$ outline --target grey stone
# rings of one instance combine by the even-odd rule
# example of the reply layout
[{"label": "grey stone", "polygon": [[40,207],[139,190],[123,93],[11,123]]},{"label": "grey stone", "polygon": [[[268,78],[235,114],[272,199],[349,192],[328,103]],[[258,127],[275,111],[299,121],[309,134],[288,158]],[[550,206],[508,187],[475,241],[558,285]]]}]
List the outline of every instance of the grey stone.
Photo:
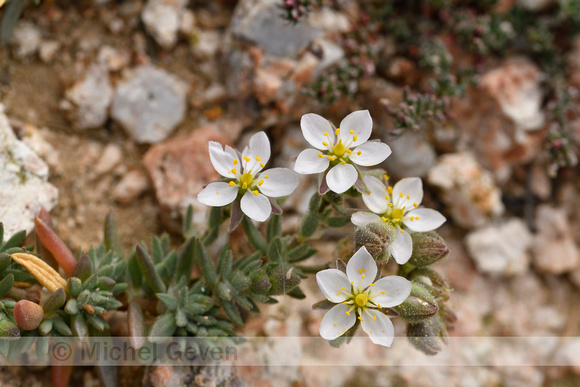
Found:
[{"label": "grey stone", "polygon": [[45,162],[23,142],[17,139],[4,112],[4,106],[0,103],[0,220],[4,225],[4,240],[8,239],[15,233],[23,229],[30,233],[34,227],[34,218],[43,206],[48,212],[56,206],[58,198],[58,189],[47,182],[49,169]]},{"label": "grey stone", "polygon": [[424,177],[436,161],[436,154],[432,146],[419,134],[410,131],[395,140],[388,143],[392,150],[392,154],[387,158],[386,163],[388,171],[395,176],[400,177],[413,176]]},{"label": "grey stone", "polygon": [[60,106],[63,110],[75,128],[81,130],[95,128],[102,126],[106,121],[108,117],[108,110],[113,97],[113,89],[108,72],[103,66],[97,65],[92,65],[88,70],[84,78],[76,83],[69,89],[65,92],[65,99],[61,102]]},{"label": "grey stone", "polygon": [[283,20],[280,16],[281,11],[277,0],[243,0],[238,3],[231,21],[230,27],[233,35],[240,40],[249,42],[260,46],[269,54],[280,57],[294,57],[300,50],[304,48],[318,36],[319,30],[311,25],[307,22],[302,22],[294,26]]},{"label": "grey stone", "polygon": [[187,84],[178,78],[163,70],[148,66],[141,66],[134,70],[127,78],[118,85],[113,101],[111,115],[138,143],[156,143],[165,139],[184,118],[186,107]]}]

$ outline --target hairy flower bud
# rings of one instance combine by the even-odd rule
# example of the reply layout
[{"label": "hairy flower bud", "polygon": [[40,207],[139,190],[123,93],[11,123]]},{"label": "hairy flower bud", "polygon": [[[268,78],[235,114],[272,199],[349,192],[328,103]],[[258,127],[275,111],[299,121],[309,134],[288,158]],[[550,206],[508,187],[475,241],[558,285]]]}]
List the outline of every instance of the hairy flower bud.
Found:
[{"label": "hairy flower bud", "polygon": [[20,331],[18,327],[8,319],[4,319],[0,321],[0,338],[11,340],[12,339],[16,339],[20,337]]},{"label": "hairy flower bud", "polygon": [[423,286],[413,281],[410,295],[406,300],[395,308],[405,320],[411,323],[415,323],[435,315],[439,309],[437,302],[429,290],[428,290]]},{"label": "hairy flower bud", "polygon": [[366,226],[357,228],[354,235],[355,247],[357,250],[364,246],[375,260],[387,260],[391,257],[390,247],[395,237],[396,229],[390,223],[380,222],[366,224]]},{"label": "hairy flower bud", "polygon": [[420,232],[411,234],[413,242],[413,251],[409,263],[415,266],[421,267],[430,265],[438,261],[444,257],[450,252],[443,238],[435,231],[431,231],[429,232]]},{"label": "hairy flower bud", "polygon": [[19,328],[29,331],[38,328],[44,316],[43,308],[39,305],[33,302],[26,300],[19,300],[14,307],[14,317],[15,321]]},{"label": "hairy flower bud", "polygon": [[433,316],[433,317],[408,325],[407,336],[412,345],[427,355],[435,355],[442,350],[439,338],[441,331],[441,322],[437,316]]}]

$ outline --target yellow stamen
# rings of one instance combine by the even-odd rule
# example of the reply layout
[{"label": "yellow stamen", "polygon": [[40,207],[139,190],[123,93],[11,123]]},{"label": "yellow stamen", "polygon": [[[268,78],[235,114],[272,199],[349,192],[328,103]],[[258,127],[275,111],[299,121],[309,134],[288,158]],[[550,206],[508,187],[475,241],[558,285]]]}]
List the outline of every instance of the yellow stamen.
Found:
[{"label": "yellow stamen", "polygon": [[358,318],[361,322],[365,320],[362,319],[362,317],[358,316]]},{"label": "yellow stamen", "polygon": [[263,165],[265,164],[260,162],[260,165],[263,169],[265,165]]},{"label": "yellow stamen", "polygon": [[235,182],[234,181],[230,181],[229,183],[229,187],[231,187],[235,185]]},{"label": "yellow stamen", "polygon": [[339,289],[343,291],[346,289],[343,287],[341,288]]},{"label": "yellow stamen", "polygon": [[349,131],[350,134],[354,134],[354,131],[352,130]]},{"label": "yellow stamen", "polygon": [[383,217],[380,218],[385,222],[387,221],[387,218],[383,216]]},{"label": "yellow stamen", "polygon": [[243,183],[242,187],[243,189],[247,189],[248,186],[247,183]]},{"label": "yellow stamen", "polygon": [[341,162],[342,165],[345,165],[346,163],[343,159]]},{"label": "yellow stamen", "polygon": [[265,179],[269,178],[269,175],[265,175],[264,178],[267,178]]},{"label": "yellow stamen", "polygon": [[318,154],[319,159],[320,158],[323,158],[325,156],[322,154]]},{"label": "yellow stamen", "polygon": [[401,229],[400,231],[403,235],[404,232],[405,231]]},{"label": "yellow stamen", "polygon": [[416,209],[418,205],[417,204],[417,203],[413,203],[413,205]]},{"label": "yellow stamen", "polygon": [[392,195],[393,189],[390,185],[388,188],[387,186],[387,190],[390,195]]},{"label": "yellow stamen", "polygon": [[338,323],[334,323],[334,326],[338,325],[336,324]]},{"label": "yellow stamen", "polygon": [[328,143],[324,142],[321,143],[325,146],[328,146]]},{"label": "yellow stamen", "polygon": [[328,159],[331,161],[333,161],[337,158],[333,156],[329,156]]},{"label": "yellow stamen", "polygon": [[235,168],[234,167],[231,171],[232,173],[237,174],[237,169]]},{"label": "yellow stamen", "polygon": [[408,194],[407,193],[406,197],[409,201],[410,199],[410,195]]},{"label": "yellow stamen", "polygon": [[358,150],[360,151],[357,151],[357,155],[361,155],[362,151]]},{"label": "yellow stamen", "polygon": [[399,193],[400,198],[403,198],[403,193]]},{"label": "yellow stamen", "polygon": [[388,204],[389,207],[393,207],[393,204],[392,203],[388,203]]},{"label": "yellow stamen", "polygon": [[219,194],[219,191],[216,191],[216,194]]},{"label": "yellow stamen", "polygon": [[257,197],[259,195],[259,191],[258,190],[254,190],[252,191]]},{"label": "yellow stamen", "polygon": [[335,131],[335,135],[339,135],[340,130],[338,127]]},{"label": "yellow stamen", "polygon": [[263,178],[262,180],[259,181],[258,185],[261,186],[264,182]]},{"label": "yellow stamen", "polygon": [[[385,293],[385,291],[381,291],[380,293],[384,295]],[[380,303],[378,306],[380,307]]]},{"label": "yellow stamen", "polygon": [[350,149],[346,151],[347,154],[351,154],[352,152]]},{"label": "yellow stamen", "polygon": [[233,162],[234,165],[237,165],[238,164],[238,160],[236,159],[234,159]]},{"label": "yellow stamen", "polygon": [[246,162],[250,162],[251,160],[249,157],[245,156],[244,159]]},{"label": "yellow stamen", "polygon": [[355,141],[356,143],[357,139],[357,135],[353,135],[353,141]]},{"label": "yellow stamen", "polygon": [[419,220],[421,218],[418,216],[416,216],[415,219]]},{"label": "yellow stamen", "polygon": [[328,136],[328,132],[326,132],[325,131],[324,136]]},{"label": "yellow stamen", "polygon": [[345,313],[349,316],[350,316],[350,311],[346,311]]},{"label": "yellow stamen", "polygon": [[361,277],[361,279],[364,279],[365,278],[365,274],[362,274]]},{"label": "yellow stamen", "polygon": [[[373,316],[373,321],[376,321],[376,316]],[[372,334],[372,331],[371,332]]]},{"label": "yellow stamen", "polygon": [[256,156],[256,161],[261,161],[261,159],[259,155]]}]

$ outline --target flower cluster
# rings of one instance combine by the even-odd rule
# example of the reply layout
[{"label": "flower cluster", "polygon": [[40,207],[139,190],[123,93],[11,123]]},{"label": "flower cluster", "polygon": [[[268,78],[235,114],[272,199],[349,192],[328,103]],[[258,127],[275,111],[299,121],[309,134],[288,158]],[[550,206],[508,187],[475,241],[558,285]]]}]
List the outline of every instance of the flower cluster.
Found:
[{"label": "flower cluster", "polygon": [[[304,114],[300,123],[303,135],[313,148],[304,150],[298,155],[293,171],[283,168],[264,169],[271,155],[269,139],[263,131],[251,137],[248,145],[241,153],[229,146],[222,147],[219,143],[209,142],[210,161],[223,179],[206,186],[198,195],[199,202],[216,207],[231,205],[230,231],[242,220],[243,214],[255,221],[265,222],[273,212],[281,212],[274,198],[290,195],[299,185],[298,174],[319,174],[319,189],[309,203],[309,211],[303,218],[296,239],[277,239],[274,235],[281,233],[280,218],[273,218],[268,225],[268,242],[264,239],[248,219],[243,222],[244,230],[251,244],[264,255],[280,260],[287,255],[288,264],[293,266],[283,276],[294,273],[305,278],[296,262],[307,258],[317,251],[308,248],[307,242],[321,223],[330,227],[341,227],[351,222],[357,226],[354,241],[358,249],[343,270],[329,269],[319,271],[316,276],[319,287],[327,300],[320,303],[326,306],[335,304],[323,318],[320,329],[321,336],[328,340],[352,335],[360,325],[376,345],[391,346],[394,336],[394,329],[387,312],[394,310],[416,328],[427,319],[436,315],[446,300],[448,287],[412,284],[407,278],[396,276],[380,277],[376,261],[387,260],[392,256],[398,264],[404,264],[412,258],[411,272],[405,272],[410,280],[412,274],[418,276],[433,275],[426,267],[446,255],[448,250],[438,235],[426,234],[442,225],[446,219],[437,211],[420,207],[423,197],[422,181],[418,178],[405,178],[391,187],[378,177],[377,171],[365,171],[363,167],[377,166],[391,154],[390,146],[377,140],[370,140],[373,123],[368,110],[354,112],[345,117],[337,128],[331,122],[316,114]],[[362,194],[362,199],[369,211],[350,212],[342,207],[341,195],[353,187]],[[277,279],[269,284],[275,288]],[[295,289],[291,294],[300,295]],[[329,216],[334,211],[337,216]]]}]

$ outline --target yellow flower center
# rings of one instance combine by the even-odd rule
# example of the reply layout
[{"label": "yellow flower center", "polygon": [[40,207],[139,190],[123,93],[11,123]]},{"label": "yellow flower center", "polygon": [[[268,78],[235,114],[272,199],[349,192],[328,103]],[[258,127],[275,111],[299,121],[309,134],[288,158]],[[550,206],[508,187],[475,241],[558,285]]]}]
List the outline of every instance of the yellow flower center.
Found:
[{"label": "yellow flower center", "polygon": [[391,213],[391,218],[396,219],[402,220],[404,213],[403,209],[396,208],[398,209],[394,209]]},{"label": "yellow flower center", "polygon": [[361,294],[356,295],[355,300],[356,305],[360,307],[365,307],[368,302],[368,295],[364,293],[359,293]]},{"label": "yellow flower center", "polygon": [[242,184],[246,184],[246,186],[250,186],[253,181],[253,177],[251,173],[245,173],[240,177],[240,181]]},{"label": "yellow flower center", "polygon": [[332,151],[336,156],[341,157],[345,154],[346,150],[347,150],[345,146],[342,142],[342,140],[338,140],[340,141],[333,147]]}]

